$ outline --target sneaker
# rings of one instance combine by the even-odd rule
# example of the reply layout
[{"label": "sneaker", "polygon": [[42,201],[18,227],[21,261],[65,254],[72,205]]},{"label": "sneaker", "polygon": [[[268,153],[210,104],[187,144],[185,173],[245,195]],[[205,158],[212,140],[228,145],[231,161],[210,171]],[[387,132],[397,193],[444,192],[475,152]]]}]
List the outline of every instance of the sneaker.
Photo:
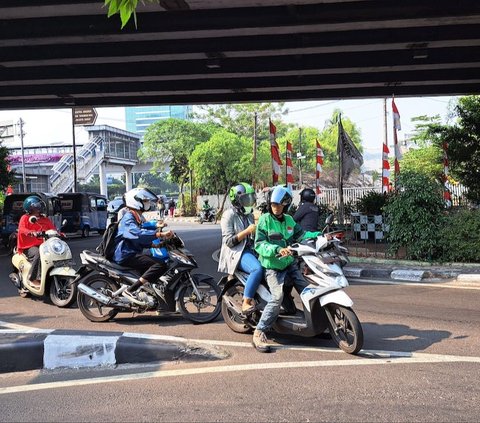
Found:
[{"label": "sneaker", "polygon": [[245,300],[242,304],[242,314],[244,315],[251,314],[255,309],[255,305],[252,299],[251,302],[246,302]]},{"label": "sneaker", "polygon": [[141,306],[143,306],[148,305],[145,302],[138,299],[135,293],[133,293],[127,290],[126,290],[121,294],[125,297],[132,303]]},{"label": "sneaker", "polygon": [[267,337],[265,333],[261,331],[257,330],[255,330],[253,335],[253,339],[252,341],[253,345],[257,351],[264,353],[270,352],[271,350],[271,346],[267,343],[269,342]]}]

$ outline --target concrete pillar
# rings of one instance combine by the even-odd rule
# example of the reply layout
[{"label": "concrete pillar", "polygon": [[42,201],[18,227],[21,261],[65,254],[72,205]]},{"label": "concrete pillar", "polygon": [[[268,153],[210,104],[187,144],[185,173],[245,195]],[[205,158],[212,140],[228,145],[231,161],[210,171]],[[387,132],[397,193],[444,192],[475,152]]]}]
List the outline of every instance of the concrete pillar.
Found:
[{"label": "concrete pillar", "polygon": [[133,166],[129,165],[130,166],[123,166],[123,167],[125,171],[125,182],[126,192],[127,192],[132,189],[132,170]]},{"label": "concrete pillar", "polygon": [[108,199],[107,183],[106,164],[105,160],[100,163],[99,170],[100,190],[100,194],[105,195]]}]

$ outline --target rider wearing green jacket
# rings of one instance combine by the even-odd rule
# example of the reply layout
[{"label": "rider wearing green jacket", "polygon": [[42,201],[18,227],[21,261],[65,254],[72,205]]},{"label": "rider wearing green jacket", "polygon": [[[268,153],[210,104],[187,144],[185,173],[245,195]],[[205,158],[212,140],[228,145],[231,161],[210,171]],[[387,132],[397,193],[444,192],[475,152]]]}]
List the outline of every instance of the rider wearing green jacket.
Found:
[{"label": "rider wearing green jacket", "polygon": [[255,242],[255,249],[259,256],[259,261],[265,269],[266,280],[272,297],[264,309],[253,336],[253,344],[258,351],[267,352],[271,350],[265,332],[270,329],[278,316],[283,298],[283,287],[286,276],[290,279],[299,293],[308,285],[302,275],[288,246],[307,238],[316,238],[321,232],[308,232],[303,230],[301,226],[294,221],[293,217],[285,213],[288,209],[292,201],[292,195],[288,187],[278,186],[271,191],[267,201],[269,213],[263,214],[260,218],[257,226]]}]

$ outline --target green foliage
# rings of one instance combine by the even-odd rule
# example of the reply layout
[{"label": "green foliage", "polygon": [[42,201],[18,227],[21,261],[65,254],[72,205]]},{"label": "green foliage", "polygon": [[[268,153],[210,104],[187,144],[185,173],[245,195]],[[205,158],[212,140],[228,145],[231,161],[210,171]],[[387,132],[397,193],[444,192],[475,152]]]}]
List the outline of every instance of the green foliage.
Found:
[{"label": "green foliage", "polygon": [[386,196],[382,193],[375,191],[370,191],[362,197],[356,202],[356,208],[360,213],[370,215],[381,215],[384,207],[386,203]]},{"label": "green foliage", "polygon": [[[443,172],[443,150],[436,145],[432,145],[410,150],[404,154],[400,164],[402,171],[410,171],[423,174],[432,179],[440,179]],[[393,162],[392,167],[393,169]]]},{"label": "green foliage", "polygon": [[164,194],[168,192],[178,192],[178,185],[174,183],[168,182],[168,175],[163,172],[157,172],[153,171],[149,173],[143,174],[139,181],[138,185],[144,187],[148,188],[156,194]]},{"label": "green foliage", "polygon": [[240,181],[252,181],[252,155],[249,142],[225,130],[219,130],[213,134],[210,140],[197,146],[191,155],[189,163],[194,172],[195,176],[196,186],[204,188],[207,192],[214,193],[225,193],[233,183]]},{"label": "green foliage", "polygon": [[460,209],[449,213],[446,219],[445,225],[441,228],[440,239],[442,250],[442,261],[449,262],[480,262],[480,250],[478,247],[480,244],[480,210],[474,210]]},{"label": "green foliage", "polygon": [[197,144],[207,141],[216,128],[210,125],[172,118],[157,122],[148,127],[144,139],[144,143],[138,154],[140,159],[145,160],[154,158],[152,167],[152,171],[165,171],[169,167],[169,176],[171,181],[178,184],[182,187],[190,179],[190,171],[189,158]]},{"label": "green foliage", "polygon": [[8,160],[9,152],[8,148],[4,146],[0,143],[0,191],[5,192],[9,185],[13,186],[17,184],[17,180],[15,177],[15,171],[9,171],[9,164]]},{"label": "green foliage", "polygon": [[196,214],[196,196],[192,199],[188,193],[183,196],[183,197],[184,198],[179,200],[178,208],[180,208],[184,214],[184,215],[189,216],[195,216]]},{"label": "green foliage", "polygon": [[[134,20],[135,28],[137,28],[137,24],[136,9],[138,5],[139,0],[105,0],[105,4],[108,8],[108,18],[119,13],[121,21],[122,30],[129,21],[133,14]],[[159,3],[159,0],[142,0],[142,3]]]},{"label": "green foliage", "polygon": [[438,258],[440,253],[438,249],[441,229],[444,223],[442,188],[439,183],[421,174],[405,171],[401,172],[398,182],[398,190],[390,195],[384,209],[389,227],[387,238],[391,246],[391,252],[396,253],[400,247],[405,247],[407,259],[421,260]]},{"label": "green foliage", "polygon": [[467,96],[459,99],[454,112],[457,117],[457,121],[455,125],[451,126],[447,125],[430,125],[427,132],[435,139],[438,145],[442,142],[448,142],[449,171],[451,175],[462,183],[468,190],[467,197],[478,204],[480,201],[480,96]]}]

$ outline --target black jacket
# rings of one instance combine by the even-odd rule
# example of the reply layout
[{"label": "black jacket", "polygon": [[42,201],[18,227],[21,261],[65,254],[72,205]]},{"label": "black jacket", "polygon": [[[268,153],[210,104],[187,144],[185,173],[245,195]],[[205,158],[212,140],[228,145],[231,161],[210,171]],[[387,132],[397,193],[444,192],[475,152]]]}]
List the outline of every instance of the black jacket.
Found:
[{"label": "black jacket", "polygon": [[312,203],[306,202],[301,204],[293,216],[294,220],[306,231],[318,231],[318,218],[319,210],[318,206]]}]

